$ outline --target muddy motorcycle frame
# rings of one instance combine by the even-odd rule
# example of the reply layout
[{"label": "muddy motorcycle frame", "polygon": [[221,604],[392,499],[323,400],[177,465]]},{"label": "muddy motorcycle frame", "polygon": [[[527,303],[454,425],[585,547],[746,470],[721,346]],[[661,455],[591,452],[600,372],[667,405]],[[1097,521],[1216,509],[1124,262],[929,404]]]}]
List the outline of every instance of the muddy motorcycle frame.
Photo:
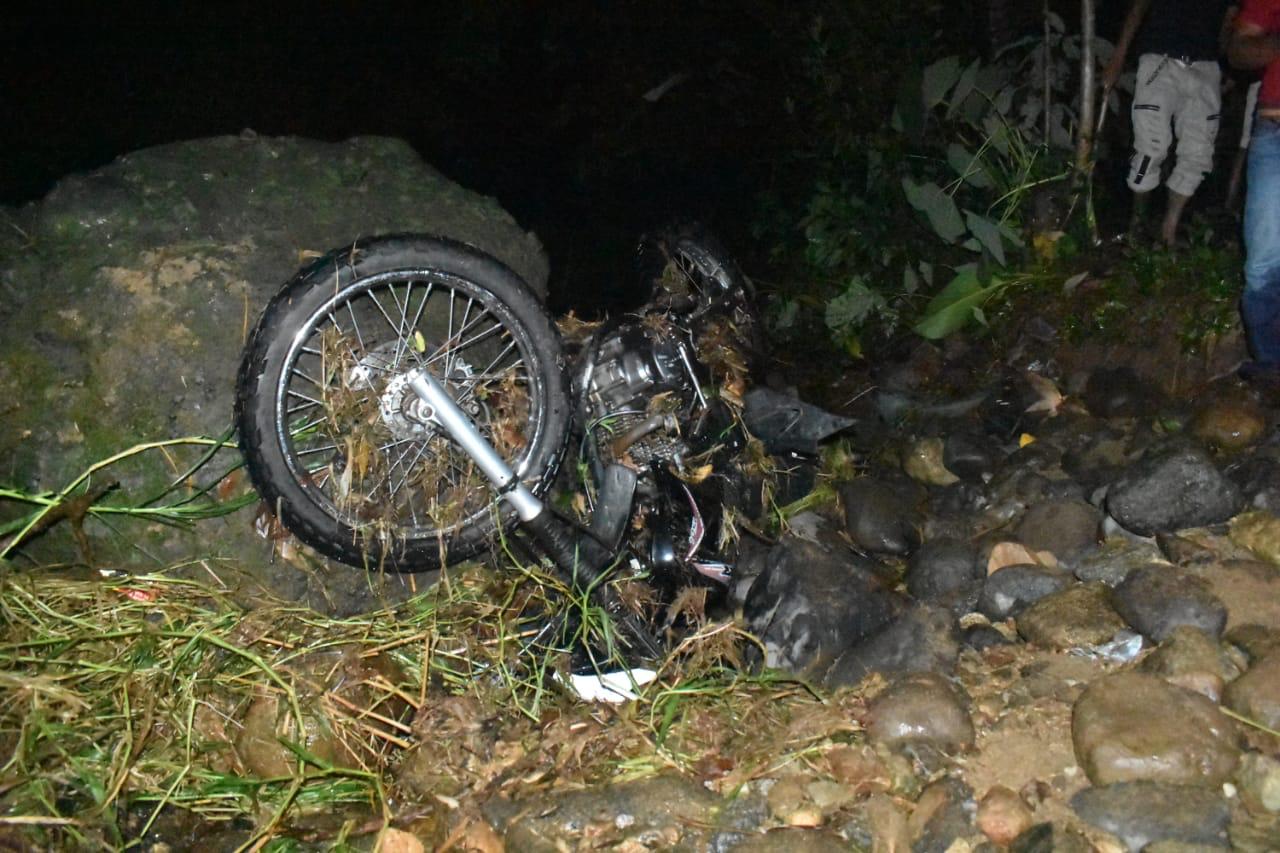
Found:
[{"label": "muddy motorcycle frame", "polygon": [[[738,359],[720,337],[698,345],[695,332],[726,318],[735,333],[755,330],[748,283],[713,240],[700,233],[670,232],[641,242],[641,256],[652,270],[650,300],[640,311],[588,333],[572,370],[563,354],[563,341],[536,296],[510,268],[469,246],[438,238],[404,235],[372,239],[333,251],[302,270],[271,300],[250,337],[238,377],[236,419],[249,474],[273,514],[298,538],[342,562],[400,571],[432,568],[480,553],[513,521],[525,529],[576,589],[588,591],[620,621],[634,651],[657,655],[658,646],[639,620],[622,608],[602,576],[627,548],[622,536],[643,492],[650,503],[649,526],[684,527],[685,531],[653,530],[646,560],[713,577],[726,566],[696,555],[705,532],[691,491],[665,471],[696,452],[691,439],[711,409],[702,387],[713,380],[699,353]],[[596,500],[589,527],[569,520],[543,501],[573,432],[592,448],[589,469]],[[690,537],[688,516],[675,522],[656,505],[691,507],[697,534]],[[573,374],[572,403],[564,380]],[[491,509],[495,495],[508,512]]]}]

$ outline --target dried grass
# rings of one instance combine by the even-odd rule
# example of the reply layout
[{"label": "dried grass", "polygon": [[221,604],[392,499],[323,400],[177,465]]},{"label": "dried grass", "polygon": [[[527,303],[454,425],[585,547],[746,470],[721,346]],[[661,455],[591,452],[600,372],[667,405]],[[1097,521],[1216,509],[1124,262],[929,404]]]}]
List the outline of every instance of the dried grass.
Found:
[{"label": "dried grass", "polygon": [[[828,706],[812,691],[794,681],[744,676],[738,668],[743,634],[731,623],[705,623],[678,645],[640,700],[620,707],[588,705],[567,694],[551,676],[566,670],[567,658],[542,626],[565,607],[564,589],[534,568],[495,574],[478,568],[446,577],[437,587],[396,608],[347,619],[330,619],[303,608],[276,603],[246,611],[208,587],[159,575],[86,581],[55,572],[0,575],[0,804],[6,830],[42,846],[119,846],[146,835],[160,817],[182,811],[201,822],[248,827],[246,845],[300,830],[318,812],[346,816],[329,838],[420,820],[430,810],[472,814],[487,796],[539,787],[578,786],[672,769],[702,773],[726,790],[802,756],[829,733],[772,740],[760,731],[790,732],[796,718]],[[606,630],[589,611],[577,631],[599,641]]]}]

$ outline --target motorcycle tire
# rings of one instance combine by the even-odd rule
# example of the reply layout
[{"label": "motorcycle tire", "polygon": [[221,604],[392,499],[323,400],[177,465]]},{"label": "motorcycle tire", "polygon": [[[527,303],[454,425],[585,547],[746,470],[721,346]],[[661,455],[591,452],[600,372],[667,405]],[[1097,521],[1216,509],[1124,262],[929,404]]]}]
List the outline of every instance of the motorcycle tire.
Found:
[{"label": "motorcycle tire", "polygon": [[570,426],[560,338],[543,305],[518,275],[497,260],[466,245],[443,238],[395,235],[364,240],[330,252],[296,274],[269,303],[250,337],[238,376],[235,417],[248,474],[271,510],[288,531],[323,554],[354,566],[407,572],[433,569],[481,554],[516,519],[471,460],[432,419],[430,411],[407,385],[407,373],[422,366],[432,372],[535,495],[549,488],[561,458]]},{"label": "motorcycle tire", "polygon": [[732,320],[747,361],[748,373],[753,374],[765,360],[767,348],[764,325],[755,306],[756,292],[754,285],[715,236],[698,223],[684,223],[671,226],[642,238],[637,249],[636,268],[640,276],[640,286],[650,290],[650,304],[672,307],[689,317],[695,327],[707,316],[715,316],[717,311],[726,312]]}]

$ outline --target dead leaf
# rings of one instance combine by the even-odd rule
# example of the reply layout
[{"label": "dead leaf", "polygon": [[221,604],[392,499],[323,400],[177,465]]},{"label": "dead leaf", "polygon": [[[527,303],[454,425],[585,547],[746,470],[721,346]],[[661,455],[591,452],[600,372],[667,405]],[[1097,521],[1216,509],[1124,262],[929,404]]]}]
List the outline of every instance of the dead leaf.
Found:
[{"label": "dead leaf", "polygon": [[375,849],[376,853],[425,853],[426,848],[422,841],[412,834],[408,832],[390,827],[385,827],[380,834]]},{"label": "dead leaf", "polygon": [[1053,381],[1033,371],[1026,371],[1024,375],[1028,383],[1038,396],[1038,400],[1027,407],[1026,413],[1045,412],[1051,417],[1057,414],[1064,400],[1064,396]]},{"label": "dead leaf", "polygon": [[1025,565],[1029,564],[1057,568],[1059,564],[1054,554],[1048,551],[1034,551],[1021,543],[1013,542],[1001,542],[994,546],[989,557],[987,568],[988,576],[1010,565]]},{"label": "dead leaf", "polygon": [[704,465],[689,468],[678,475],[684,482],[696,485],[706,480],[713,470],[713,465],[708,463]]},{"label": "dead leaf", "polygon": [[237,490],[243,479],[240,469],[238,469],[227,474],[223,479],[219,481],[216,487],[216,494],[219,501],[225,501],[231,498]]}]

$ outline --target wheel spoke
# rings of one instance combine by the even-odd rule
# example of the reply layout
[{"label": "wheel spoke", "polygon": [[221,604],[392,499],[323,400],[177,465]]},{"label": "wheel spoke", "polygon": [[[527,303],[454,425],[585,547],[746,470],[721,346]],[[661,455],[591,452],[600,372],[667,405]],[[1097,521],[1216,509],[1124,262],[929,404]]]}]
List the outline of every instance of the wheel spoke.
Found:
[{"label": "wheel spoke", "polygon": [[474,462],[438,428],[425,430],[418,421],[412,393],[403,380],[408,368],[425,365],[438,373],[458,403],[467,406],[477,427],[517,466],[525,450],[511,450],[510,428],[526,433],[529,415],[541,402],[526,349],[529,341],[494,308],[490,296],[469,281],[412,273],[352,284],[302,329],[277,391],[280,417],[290,423],[286,447],[294,477],[322,498],[324,509],[339,523],[389,544],[450,538],[467,527],[482,522],[495,495]]},{"label": "wheel spoke", "polygon": [[[429,366],[442,358],[447,359],[444,370],[446,376],[451,375],[453,365],[449,358],[483,340],[493,333],[495,329],[503,329],[504,327],[495,321],[492,326],[449,348],[442,347],[437,349],[433,355],[424,362],[424,366]],[[459,330],[458,337],[462,337],[465,332],[480,322],[490,313],[486,310],[472,322],[470,326],[464,327]]]},{"label": "wheel spoke", "polygon": [[[351,302],[347,301],[346,307],[351,319],[354,330],[362,352],[367,352],[368,348],[365,342]],[[336,321],[334,326],[337,327]]]}]

